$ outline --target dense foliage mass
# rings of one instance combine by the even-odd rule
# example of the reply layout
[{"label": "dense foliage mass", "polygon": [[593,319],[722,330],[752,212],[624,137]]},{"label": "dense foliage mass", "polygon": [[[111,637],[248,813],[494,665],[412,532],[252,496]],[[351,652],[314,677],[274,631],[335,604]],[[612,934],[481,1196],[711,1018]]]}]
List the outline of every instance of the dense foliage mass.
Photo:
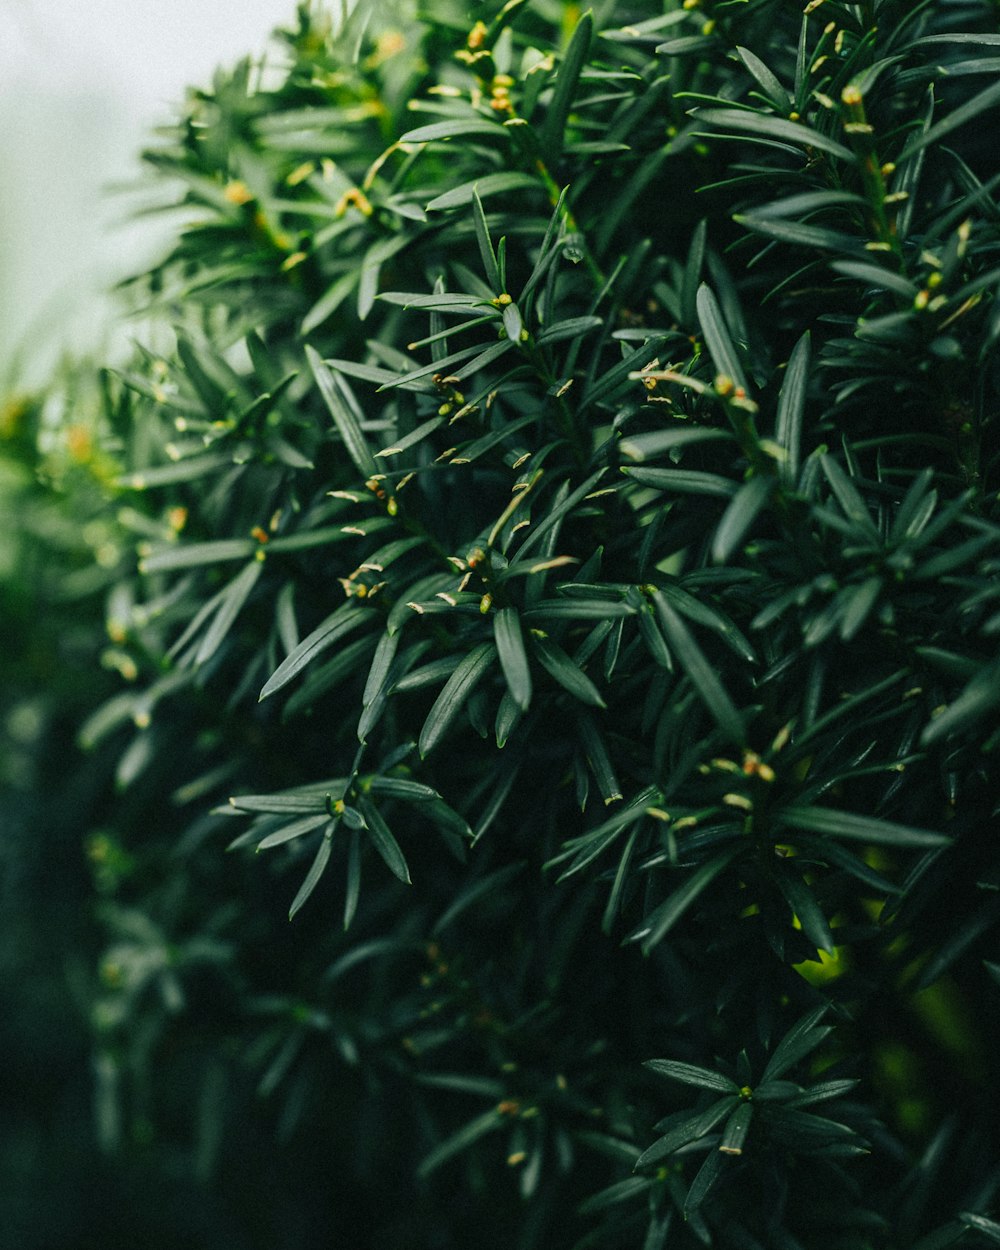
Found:
[{"label": "dense foliage mass", "polygon": [[104,380],[102,450],[76,449],[102,482],[116,474],[118,530],[100,533],[99,577],[107,585],[104,666],[121,687],[87,716],[80,737],[107,795],[88,799],[86,841],[106,944],[92,998],[99,1140],[123,1167],[167,1178],[194,1245],[921,1250],[1000,1243],[997,1076],[988,1059],[998,1019],[996,820],[1000,609],[998,11],[991,1],[602,0],[590,13],[556,0],[514,0],[471,20],[462,4],[435,2],[421,18],[358,8],[337,37],[303,4],[280,71],[244,64],[199,93],[150,159],[197,210],[165,261],[133,286],[173,332]]}]

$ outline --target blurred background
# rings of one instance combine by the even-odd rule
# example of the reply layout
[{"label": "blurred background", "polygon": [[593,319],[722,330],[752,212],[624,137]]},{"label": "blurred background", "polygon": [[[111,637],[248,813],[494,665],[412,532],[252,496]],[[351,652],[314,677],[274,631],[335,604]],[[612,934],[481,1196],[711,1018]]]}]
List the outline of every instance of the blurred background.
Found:
[{"label": "blurred background", "polygon": [[[176,113],[189,85],[210,86],[215,66],[265,54],[272,28],[295,26],[295,0],[0,0],[0,518],[0,915],[0,1250],[117,1250],[121,1248],[242,1250],[259,1245],[253,1216],[207,1210],[171,1158],[110,1160],[98,1151],[102,1069],[93,1049],[90,1016],[100,946],[87,831],[100,827],[112,781],[97,768],[82,768],[75,741],[83,719],[114,686],[102,663],[102,551],[113,557],[114,516],[93,459],[86,414],[100,407],[87,393],[99,385],[97,369],[65,367],[67,357],[109,361],[135,332],[116,313],[107,292],[119,280],[145,266],[177,229],[178,215],[133,216],[150,195],[139,152]],[[172,194],[159,187],[156,198],[167,204]]]},{"label": "blurred background", "polygon": [[103,292],[154,254],[171,227],[163,216],[129,219],[141,200],[135,191],[141,180],[139,153],[157,125],[168,121],[188,85],[210,85],[214,67],[264,53],[272,28],[293,23],[295,0],[39,0],[0,0],[0,295],[0,382],[39,382],[64,347],[81,353],[113,343],[112,307]]}]

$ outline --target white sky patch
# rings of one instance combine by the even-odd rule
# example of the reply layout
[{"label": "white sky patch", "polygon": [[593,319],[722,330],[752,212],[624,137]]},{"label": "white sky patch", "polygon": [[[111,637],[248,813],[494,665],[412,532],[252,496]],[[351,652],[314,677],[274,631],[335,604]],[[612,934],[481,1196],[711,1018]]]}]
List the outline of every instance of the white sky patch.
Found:
[{"label": "white sky patch", "polygon": [[295,25],[296,0],[0,0],[0,291],[0,382],[13,355],[21,354],[28,376],[36,378],[62,346],[91,351],[101,341],[106,319],[101,293],[148,258],[163,238],[165,226],[152,221],[127,225],[128,201],[110,193],[111,185],[138,181],[141,171],[138,151],[150,141],[155,127],[171,120],[189,85],[209,85],[216,67],[264,54],[274,27]]}]

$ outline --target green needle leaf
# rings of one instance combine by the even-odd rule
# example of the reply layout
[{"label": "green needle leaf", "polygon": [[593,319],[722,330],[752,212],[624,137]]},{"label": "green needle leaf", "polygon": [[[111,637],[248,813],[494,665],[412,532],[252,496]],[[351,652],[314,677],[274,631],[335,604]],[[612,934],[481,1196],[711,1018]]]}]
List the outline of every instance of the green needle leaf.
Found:
[{"label": "green needle leaf", "polygon": [[338,608],[293,649],[264,685],[259,696],[259,702],[280,690],[319,655],[338,640],[361,624],[370,614],[365,610],[348,601]]},{"label": "green needle leaf", "polygon": [[740,361],[718,302],[711,288],[703,283],[697,291],[696,306],[700,325],[713,362],[718,372],[727,376],[745,390],[749,389]]},{"label": "green needle leaf", "polygon": [[392,873],[405,884],[412,884],[407,864],[402,851],[380,812],[366,795],[360,795],[357,800],[358,807],[362,814],[370,840],[377,851]]},{"label": "green needle leaf", "polygon": [[845,161],[854,162],[854,156],[849,148],[822,133],[802,124],[755,111],[730,108],[699,108],[692,113],[698,127],[705,125],[736,131],[754,137],[786,143],[825,152]]},{"label": "green needle leaf", "polygon": [[685,1201],[684,1210],[685,1219],[690,1219],[698,1210],[701,1206],[720,1175],[724,1165],[724,1156],[718,1151],[711,1151],[706,1157],[704,1162],[693,1180]]},{"label": "green needle leaf", "polygon": [[288,920],[292,920],[316,888],[326,868],[330,857],[332,846],[332,836],[328,833],[323,836],[319,845],[313,862],[306,876],[290,907]]},{"label": "green needle leaf", "polygon": [[835,941],[828,922],[811,889],[792,866],[778,865],[775,875],[779,887],[793,913],[798,919],[806,936],[820,949],[831,955],[835,953]]},{"label": "green needle leaf", "polygon": [[653,1059],[645,1061],[643,1065],[658,1074],[682,1083],[729,1094],[739,1094],[739,1086],[731,1078],[702,1067],[678,1061]]},{"label": "green needle leaf", "polygon": [[558,158],[563,146],[566,126],[582,70],[589,51],[593,30],[593,14],[588,10],[580,18],[575,28],[564,57],[557,71],[553,96],[539,134],[541,142],[551,158]]},{"label": "green needle leaf", "polygon": [[995,82],[968,101],[922,132],[908,143],[897,159],[897,164],[901,166],[920,151],[973,120],[1000,104],[1000,82]]},{"label": "green needle leaf", "polygon": [[800,464],[801,434],[809,376],[811,349],[811,337],[808,329],[798,341],[790,357],[778,399],[775,439],[787,454],[779,467],[780,478],[791,487],[798,481]]},{"label": "green needle leaf", "polygon": [[723,1130],[722,1137],[718,1148],[723,1154],[734,1155],[741,1155],[753,1116],[754,1107],[752,1102],[746,1101],[740,1103],[730,1116]]},{"label": "green needle leaf", "polygon": [[195,665],[205,664],[215,653],[226,637],[229,631],[253,590],[263,570],[263,562],[253,559],[226,588],[222,601],[209,629],[205,633],[195,657]]},{"label": "green needle leaf", "polygon": [[712,546],[712,557],[718,563],[724,563],[741,542],[762,510],[766,507],[774,487],[774,480],[761,474],[752,478],[740,488],[727,507],[717,527]]},{"label": "green needle leaf", "polygon": [[734,1092],[713,1103],[707,1110],[683,1120],[675,1125],[652,1145],[639,1157],[634,1166],[635,1171],[659,1164],[664,1158],[706,1135],[739,1104],[738,1092]]},{"label": "green needle leaf", "polygon": [[832,1026],[825,1025],[821,1026],[819,1022],[828,1009],[828,1004],[823,1004],[799,1019],[774,1050],[760,1080],[760,1085],[777,1080],[815,1049],[832,1030]]},{"label": "green needle leaf", "polygon": [[474,189],[472,197],[473,220],[475,229],[476,238],[487,283],[492,290],[498,295],[502,293],[502,283],[497,259],[490,236],[485,213],[478,193]]},{"label": "green needle leaf", "polygon": [[643,951],[646,955],[670,930],[717,876],[721,874],[735,859],[743,848],[737,846],[728,849],[702,865],[696,870],[670,895],[668,899],[649,916],[642,927],[630,936],[629,941],[643,940]]},{"label": "green needle leaf", "polygon": [[317,385],[348,453],[361,474],[367,480],[378,472],[378,466],[361,428],[360,411],[346,382],[330,368],[311,345],[307,344],[305,348],[306,356]]},{"label": "green needle leaf", "polygon": [[519,617],[516,608],[506,607],[499,610],[494,616],[494,635],[500,663],[511,695],[518,708],[523,712],[530,706],[532,691],[532,680]]},{"label": "green needle leaf", "polygon": [[775,819],[784,827],[800,829],[855,841],[914,849],[929,849],[949,845],[951,840],[945,835],[867,816],[844,812],[829,808],[808,805],[798,806],[792,805],[775,814]]},{"label": "green needle leaf", "polygon": [[734,745],[744,745],[745,729],[742,716],[736,708],[712,667],[679,616],[660,592],[653,590],[652,595],[665,635],[673,653],[689,677],[709,713]]},{"label": "green needle leaf", "polygon": [[420,733],[418,746],[421,756],[426,756],[438,743],[481,679],[489,669],[497,655],[496,647],[491,643],[481,643],[460,660],[429,711]]},{"label": "green needle leaf", "polygon": [[572,659],[555,643],[548,639],[532,638],[534,652],[542,666],[556,682],[581,702],[591,706],[604,708],[605,702],[594,683]]},{"label": "green needle leaf", "polygon": [[463,136],[473,136],[508,139],[509,131],[500,124],[479,118],[456,118],[419,127],[405,133],[399,140],[399,144],[422,143],[444,141]]}]

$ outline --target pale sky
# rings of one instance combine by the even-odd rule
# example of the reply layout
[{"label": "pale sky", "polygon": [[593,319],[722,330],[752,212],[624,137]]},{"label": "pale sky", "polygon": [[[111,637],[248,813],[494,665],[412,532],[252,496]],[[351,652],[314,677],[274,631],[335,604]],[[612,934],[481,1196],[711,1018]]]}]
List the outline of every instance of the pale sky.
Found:
[{"label": "pale sky", "polygon": [[135,180],[140,171],[138,153],[156,125],[170,120],[188,85],[209,85],[215,66],[264,53],[273,27],[294,25],[296,0],[0,0],[0,381],[9,358],[27,343],[26,364],[36,376],[42,356],[50,358],[63,341],[85,350],[97,346],[106,312],[97,294],[140,262],[165,227],[114,227],[127,215],[127,202],[108,195],[109,184]]}]

